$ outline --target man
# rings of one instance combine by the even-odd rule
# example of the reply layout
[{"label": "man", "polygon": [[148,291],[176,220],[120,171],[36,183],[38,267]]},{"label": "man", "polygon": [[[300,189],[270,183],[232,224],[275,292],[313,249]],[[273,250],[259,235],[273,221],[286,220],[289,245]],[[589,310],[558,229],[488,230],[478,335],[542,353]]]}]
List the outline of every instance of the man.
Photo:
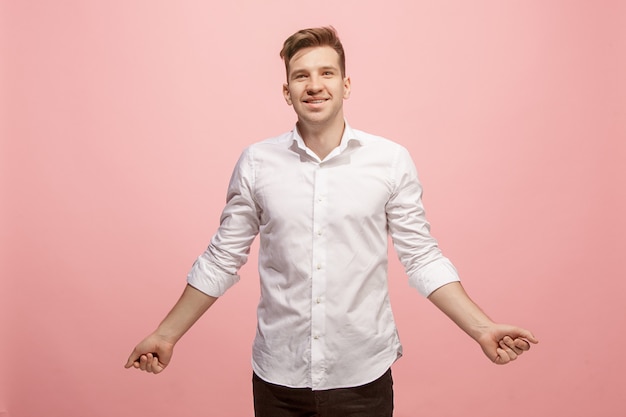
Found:
[{"label": "man", "polygon": [[488,358],[499,365],[512,361],[538,341],[527,329],[493,323],[466,294],[452,264],[441,253],[430,233],[421,202],[421,186],[408,152],[398,144],[351,128],[344,120],[343,101],[350,96],[351,80],[345,74],[344,50],[332,27],[300,30],[286,40],[280,55],[286,63],[287,81],[283,87],[284,98],[297,114],[297,126],[290,132],[253,145],[244,151],[231,178],[221,224],[206,251],[198,258],[188,276],[188,283],[179,301],[154,332],[136,346],[125,365],[158,374],[169,364],[175,343],[216,300],[238,280],[237,270],[244,264],[255,236],[260,235],[259,270],[261,286],[257,333],[253,348],[253,390],[256,417],[309,416],[392,416],[393,394],[390,367],[402,352],[390,306],[387,287],[387,237],[389,233],[411,283],[478,343]]}]

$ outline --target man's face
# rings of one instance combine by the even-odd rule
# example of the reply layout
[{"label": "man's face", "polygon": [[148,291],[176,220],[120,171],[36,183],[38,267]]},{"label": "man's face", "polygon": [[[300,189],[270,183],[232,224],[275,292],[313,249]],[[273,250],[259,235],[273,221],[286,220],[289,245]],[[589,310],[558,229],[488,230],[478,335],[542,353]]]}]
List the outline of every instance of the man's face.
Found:
[{"label": "man's face", "polygon": [[293,106],[300,122],[312,126],[329,125],[341,118],[343,122],[343,100],[348,98],[350,94],[350,79],[341,75],[339,56],[335,50],[327,46],[305,48],[298,51],[289,62],[288,82],[283,85],[283,92],[286,102]]}]

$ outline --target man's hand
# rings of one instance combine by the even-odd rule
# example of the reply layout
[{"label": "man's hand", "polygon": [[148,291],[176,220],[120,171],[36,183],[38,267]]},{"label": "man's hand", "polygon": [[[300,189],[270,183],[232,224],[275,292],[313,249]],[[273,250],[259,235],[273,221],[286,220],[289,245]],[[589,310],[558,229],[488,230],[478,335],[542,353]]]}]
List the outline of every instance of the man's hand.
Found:
[{"label": "man's hand", "polygon": [[179,300],[154,332],[137,345],[125,364],[125,368],[134,368],[156,374],[161,373],[170,362],[175,344],[217,299],[202,292],[187,284]]},{"label": "man's hand", "polygon": [[459,282],[453,282],[439,288],[429,295],[429,299],[471,337],[478,342],[486,356],[495,364],[506,364],[515,359],[530,348],[530,343],[538,343],[538,341],[530,331],[514,326],[494,323],[469,297]]},{"label": "man's hand", "polygon": [[518,358],[521,354],[530,349],[531,343],[535,344],[539,342],[530,331],[520,328],[514,326],[494,324],[491,329],[487,330],[477,341],[481,347],[486,356],[495,364],[506,364]]},{"label": "man's hand", "polygon": [[156,374],[160,373],[166,368],[170,361],[173,353],[174,344],[167,341],[155,334],[152,334],[137,345],[129,357],[127,362],[124,368],[129,368],[133,367],[137,369]]}]

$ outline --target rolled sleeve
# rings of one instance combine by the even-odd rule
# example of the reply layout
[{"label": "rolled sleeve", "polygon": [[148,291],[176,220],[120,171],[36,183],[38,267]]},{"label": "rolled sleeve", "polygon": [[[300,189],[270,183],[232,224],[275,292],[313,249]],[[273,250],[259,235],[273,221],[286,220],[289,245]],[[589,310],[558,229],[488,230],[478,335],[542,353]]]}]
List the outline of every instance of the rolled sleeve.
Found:
[{"label": "rolled sleeve", "polygon": [[204,253],[196,259],[187,277],[187,283],[197,289],[211,296],[218,297],[222,295],[239,280],[238,270],[246,263],[250,251],[250,247],[259,230],[259,210],[253,197],[253,179],[252,158],[250,149],[246,149],[242,154],[235,168],[230,181],[227,194],[227,202],[220,219],[220,225]]},{"label": "rolled sleeve", "polygon": [[442,257],[417,270],[414,274],[409,277],[409,285],[417,289],[419,293],[425,297],[427,297],[434,291],[442,286],[452,282],[461,281],[456,270],[452,263],[446,257]]},{"label": "rolled sleeve", "polygon": [[214,265],[207,250],[204,254],[199,257],[194,263],[187,277],[187,283],[205,294],[215,297],[220,297],[232,286],[239,281],[239,275],[235,274],[230,274],[226,272],[218,270]]},{"label": "rolled sleeve", "polygon": [[404,267],[409,278],[409,284],[426,297],[435,290],[445,284],[460,280],[455,268],[449,260],[443,256],[436,241],[430,234],[430,226],[426,218],[422,202],[422,190],[413,161],[406,149],[401,148],[396,157],[392,179],[394,190],[386,208],[390,235],[399,258]]}]

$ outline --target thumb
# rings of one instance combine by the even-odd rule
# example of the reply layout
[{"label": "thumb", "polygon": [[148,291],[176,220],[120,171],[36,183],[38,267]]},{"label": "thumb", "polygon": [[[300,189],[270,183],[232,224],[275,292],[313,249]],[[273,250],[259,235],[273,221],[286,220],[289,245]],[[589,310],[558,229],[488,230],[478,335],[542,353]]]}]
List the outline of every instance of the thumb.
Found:
[{"label": "thumb", "polygon": [[519,329],[518,336],[516,337],[521,337],[534,344],[535,344],[539,343],[538,339],[533,335],[533,333],[527,330],[523,329]]},{"label": "thumb", "polygon": [[134,350],[133,352],[129,357],[125,365],[124,364],[124,368],[128,369],[128,368],[132,367],[134,362],[139,359],[140,355],[136,354]]}]

